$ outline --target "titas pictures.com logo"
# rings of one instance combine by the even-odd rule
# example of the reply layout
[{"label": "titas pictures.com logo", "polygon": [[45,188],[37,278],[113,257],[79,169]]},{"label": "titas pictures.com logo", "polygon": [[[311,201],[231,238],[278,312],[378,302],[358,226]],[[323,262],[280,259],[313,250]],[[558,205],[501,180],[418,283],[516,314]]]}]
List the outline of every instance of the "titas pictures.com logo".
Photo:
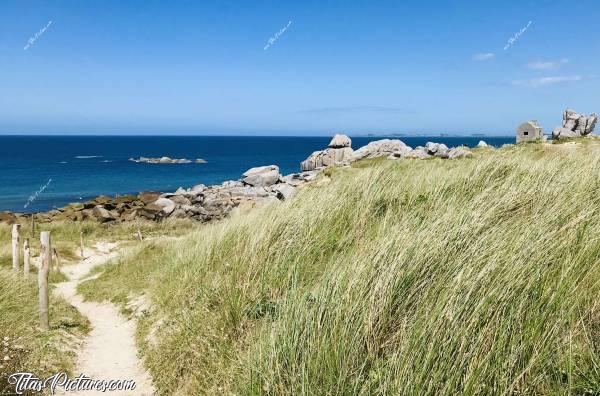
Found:
[{"label": "titas pictures.com logo", "polygon": [[40,378],[29,372],[20,372],[12,374],[8,377],[9,391],[6,395],[21,395],[27,392],[31,392],[38,393],[46,391],[53,395],[59,390],[67,392],[94,391],[103,392],[128,391],[136,390],[136,383],[132,380],[115,380],[93,379],[83,374],[71,379],[65,372],[60,372],[46,378]]}]

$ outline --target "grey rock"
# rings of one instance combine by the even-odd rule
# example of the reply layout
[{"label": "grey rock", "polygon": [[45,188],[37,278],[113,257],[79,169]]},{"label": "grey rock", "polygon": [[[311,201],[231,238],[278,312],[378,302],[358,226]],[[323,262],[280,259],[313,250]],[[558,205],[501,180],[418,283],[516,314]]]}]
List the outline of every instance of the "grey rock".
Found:
[{"label": "grey rock", "polygon": [[427,152],[427,154],[443,158],[448,158],[448,153],[449,149],[448,148],[445,144],[441,143],[427,142],[425,146],[425,148]]},{"label": "grey rock", "polygon": [[289,184],[292,186],[298,186],[304,183],[309,182],[315,180],[318,174],[318,171],[305,171],[307,172],[295,173],[288,175],[282,177],[282,182]]},{"label": "grey rock", "polygon": [[155,201],[159,198],[161,194],[157,192],[141,192],[138,196],[138,197],[142,202],[146,204],[151,203]]},{"label": "grey rock", "polygon": [[188,217],[186,211],[180,208],[173,211],[173,212],[170,217],[182,219]]},{"label": "grey rock", "polygon": [[463,146],[458,146],[460,147],[455,147],[449,150],[448,153],[448,159],[454,159],[464,157],[472,157],[473,155],[471,151],[467,148]]},{"label": "grey rock", "polygon": [[244,185],[242,182],[229,180],[222,183],[222,186],[225,187],[243,187]]},{"label": "grey rock", "polygon": [[[137,163],[160,164],[188,164],[193,162],[188,159],[184,158],[178,159],[174,159],[167,156],[159,157],[155,158],[143,157],[136,158],[129,158],[129,160]],[[204,163],[202,162],[197,162],[200,160],[196,160],[195,163]]]},{"label": "grey rock", "polygon": [[208,215],[208,213],[204,208],[200,206],[188,205],[183,205],[182,204],[181,209],[192,215]]},{"label": "grey rock", "polygon": [[207,187],[203,184],[199,184],[194,186],[190,189],[190,193],[194,195],[197,195],[203,192],[206,188]]},{"label": "grey rock", "polygon": [[161,208],[161,212],[168,216],[169,215],[175,210],[175,202],[167,198],[160,198],[153,203]]},{"label": "grey rock", "polygon": [[306,160],[301,163],[301,167],[302,171],[312,171],[321,168],[331,166],[339,166],[348,164],[351,160],[353,155],[353,151],[349,146],[344,148],[328,148],[324,150],[313,152]]},{"label": "grey rock", "polygon": [[389,156],[395,153],[406,153],[411,151],[413,149],[400,140],[396,139],[382,139],[384,140],[373,141],[353,152],[352,161],[356,161],[365,158],[372,158],[385,156]]},{"label": "grey rock", "polygon": [[597,113],[593,113],[590,115],[583,115],[571,109],[566,109],[563,113],[563,118],[562,127],[557,127],[553,130],[552,135],[554,139],[568,138],[581,137],[589,135],[593,133],[598,119]]},{"label": "grey rock", "polygon": [[177,195],[183,195],[187,193],[188,193],[188,191],[182,187],[179,187],[175,192],[174,194]]},{"label": "grey rock", "polygon": [[233,205],[230,194],[225,191],[212,191],[206,193],[202,202],[202,206],[208,211],[216,211],[221,208],[225,208]]},{"label": "grey rock", "polygon": [[185,196],[183,195],[176,195],[168,198],[170,200],[176,204],[181,205],[191,205],[191,200]]},{"label": "grey rock", "polygon": [[232,198],[237,198],[242,197],[247,198],[266,197],[272,194],[263,187],[243,186],[245,187],[234,187],[228,190],[228,191]]},{"label": "grey rock", "polygon": [[328,146],[330,148],[342,148],[351,147],[351,140],[347,135],[341,134],[335,134]]},{"label": "grey rock", "polygon": [[272,188],[277,194],[277,198],[281,199],[282,200],[288,200],[292,198],[296,195],[297,191],[297,188],[289,184],[285,183],[281,183],[272,187]]},{"label": "grey rock", "polygon": [[262,186],[260,187],[269,186],[275,184],[279,180],[280,176],[279,171],[279,167],[275,165],[270,165],[268,166],[255,167],[246,171],[243,175],[243,183],[253,186]]},{"label": "grey rock", "polygon": [[581,137],[581,134],[579,132],[571,130],[571,129],[563,127],[557,127],[553,130],[552,134],[553,138],[558,140],[562,138],[563,139],[570,138]]},{"label": "grey rock", "polygon": [[92,211],[92,215],[99,221],[104,222],[115,220],[115,216],[103,207],[99,205],[98,205],[94,207]]},{"label": "grey rock", "polygon": [[428,153],[426,148],[421,146],[418,146],[410,152],[403,154],[402,155],[403,158],[411,158],[424,159],[432,157]]}]

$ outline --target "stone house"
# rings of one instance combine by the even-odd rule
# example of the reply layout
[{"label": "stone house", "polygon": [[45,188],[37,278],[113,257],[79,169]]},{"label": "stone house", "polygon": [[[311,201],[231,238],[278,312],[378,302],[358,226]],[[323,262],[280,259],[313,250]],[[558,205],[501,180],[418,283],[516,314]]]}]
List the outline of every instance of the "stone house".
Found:
[{"label": "stone house", "polygon": [[543,131],[541,126],[539,126],[536,120],[532,120],[523,123],[517,128],[516,133],[516,143],[535,141],[539,141],[543,140]]}]

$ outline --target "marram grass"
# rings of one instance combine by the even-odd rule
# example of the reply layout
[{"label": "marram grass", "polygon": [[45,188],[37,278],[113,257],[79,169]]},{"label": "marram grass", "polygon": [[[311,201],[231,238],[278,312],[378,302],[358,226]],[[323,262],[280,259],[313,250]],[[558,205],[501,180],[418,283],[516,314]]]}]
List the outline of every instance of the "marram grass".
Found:
[{"label": "marram grass", "polygon": [[132,294],[148,293],[154,305],[151,313],[141,319],[138,336],[146,362],[161,393],[203,394],[410,395],[562,395],[600,394],[600,144],[591,144],[575,149],[549,145],[536,145],[479,151],[474,159],[374,161],[349,169],[335,169],[316,186],[305,187],[294,201],[203,227],[178,241],[148,242],[110,266],[98,280],[82,285],[87,298],[123,300]]}]

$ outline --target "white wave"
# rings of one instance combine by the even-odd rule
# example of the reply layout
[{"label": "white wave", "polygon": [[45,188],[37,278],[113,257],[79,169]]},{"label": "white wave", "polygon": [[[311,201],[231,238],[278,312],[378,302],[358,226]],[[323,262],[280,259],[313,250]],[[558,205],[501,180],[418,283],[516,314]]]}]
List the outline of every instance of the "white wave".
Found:
[{"label": "white wave", "polygon": [[82,155],[80,156],[75,156],[75,158],[80,159],[88,159],[97,158],[101,158],[104,156],[90,155]]}]

